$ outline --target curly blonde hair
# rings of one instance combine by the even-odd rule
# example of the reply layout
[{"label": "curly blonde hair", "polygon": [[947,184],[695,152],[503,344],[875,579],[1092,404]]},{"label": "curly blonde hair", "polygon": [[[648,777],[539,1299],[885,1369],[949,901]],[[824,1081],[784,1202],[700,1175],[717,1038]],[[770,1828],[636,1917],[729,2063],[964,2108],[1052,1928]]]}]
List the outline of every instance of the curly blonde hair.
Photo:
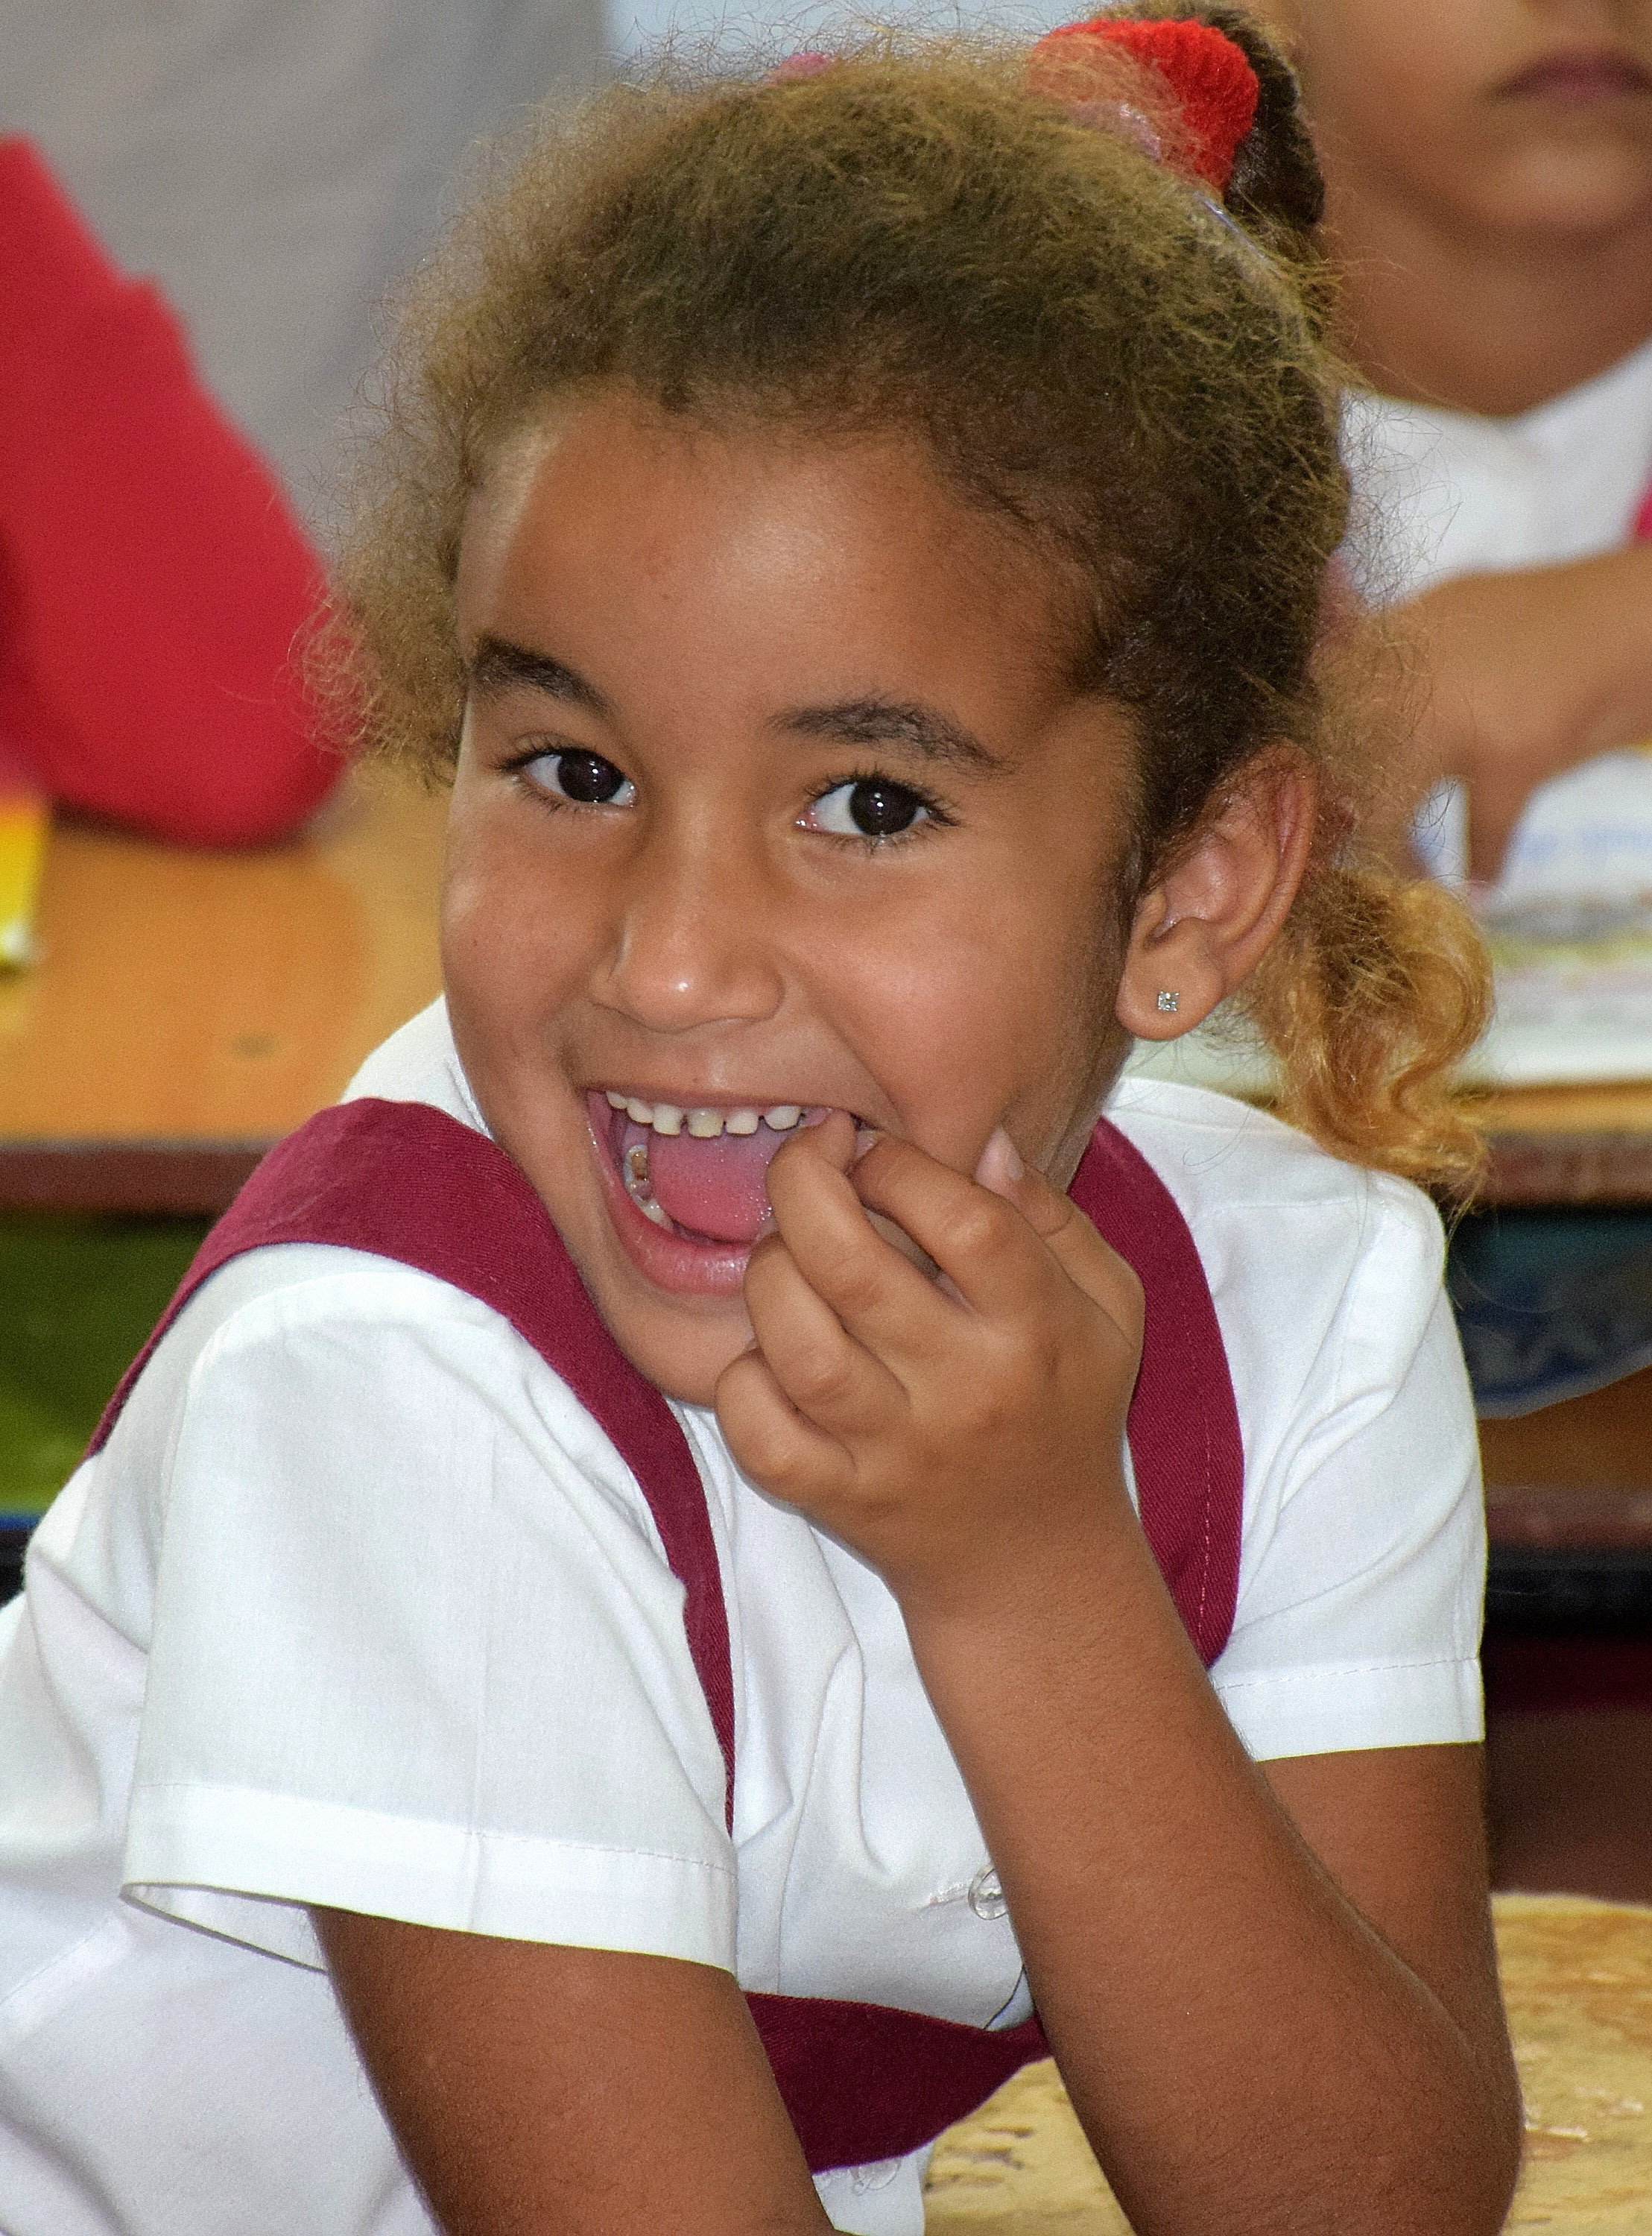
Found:
[{"label": "curly blonde hair", "polygon": [[[340,577],[374,746],[435,773],[456,758],[465,691],[452,598],[464,510],[504,442],[556,395],[619,384],[669,414],[916,437],[954,490],[1083,572],[1093,591],[1080,681],[1128,710],[1139,743],[1125,909],[1262,753],[1295,752],[1318,772],[1321,825],[1308,876],[1283,931],[1241,998],[1280,1062],[1282,1110],[1336,1154],[1429,1181],[1465,1184],[1479,1153],[1446,1075],[1485,1025],[1485,963],[1468,918],[1439,888],[1397,879],[1358,848],[1373,756],[1327,691],[1326,582],[1348,510],[1337,443],[1339,374],[1324,343],[1328,287],[1313,235],[1323,194],[1288,66],[1237,10],[1200,4],[1122,7],[1116,16],[1199,18],[1242,43],[1260,79],[1262,102],[1220,207],[1123,132],[1099,128],[1028,81],[1026,55],[987,42],[848,39],[829,68],[775,82],[762,73],[656,71],[547,122],[508,178],[472,207],[410,296],[390,374],[387,418]],[[1118,98],[1173,138],[1162,82],[1118,56]]]}]

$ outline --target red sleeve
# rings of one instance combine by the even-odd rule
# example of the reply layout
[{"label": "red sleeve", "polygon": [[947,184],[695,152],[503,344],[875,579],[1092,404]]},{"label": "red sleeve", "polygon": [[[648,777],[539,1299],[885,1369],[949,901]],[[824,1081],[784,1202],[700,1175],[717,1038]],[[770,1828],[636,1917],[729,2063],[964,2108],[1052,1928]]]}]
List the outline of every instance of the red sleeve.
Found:
[{"label": "red sleeve", "polygon": [[294,639],[320,597],[323,570],[270,469],[231,424],[195,375],[178,323],[154,287],[129,280],[112,264],[27,141],[0,140],[0,733],[58,800],[178,842],[225,845],[272,839],[294,829],[327,792],[342,765],[318,740],[292,658]]}]

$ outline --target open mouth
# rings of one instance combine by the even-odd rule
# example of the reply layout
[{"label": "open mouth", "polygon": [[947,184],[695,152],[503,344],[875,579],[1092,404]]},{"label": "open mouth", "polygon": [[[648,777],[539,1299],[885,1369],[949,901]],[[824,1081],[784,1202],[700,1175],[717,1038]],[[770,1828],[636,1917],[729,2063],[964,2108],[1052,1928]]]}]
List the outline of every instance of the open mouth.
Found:
[{"label": "open mouth", "polygon": [[634,1205],[655,1224],[700,1242],[751,1244],[756,1240],[767,1213],[766,1175],[769,1164],[792,1131],[827,1114],[798,1105],[685,1108],[663,1102],[652,1104],[611,1089],[603,1092],[609,1111],[607,1134],[622,1183]]},{"label": "open mouth", "polygon": [[643,1099],[613,1088],[587,1090],[586,1106],[606,1178],[616,1230],[632,1258],[650,1278],[673,1290],[738,1291],[747,1258],[769,1215],[766,1175],[772,1159],[797,1129],[829,1116],[831,1106],[783,1104],[687,1107]]}]

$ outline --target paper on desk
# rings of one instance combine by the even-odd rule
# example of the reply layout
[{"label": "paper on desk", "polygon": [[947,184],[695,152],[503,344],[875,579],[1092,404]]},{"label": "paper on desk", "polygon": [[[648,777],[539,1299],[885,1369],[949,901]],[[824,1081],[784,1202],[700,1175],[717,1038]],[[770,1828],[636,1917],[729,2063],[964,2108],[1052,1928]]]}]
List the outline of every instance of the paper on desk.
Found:
[{"label": "paper on desk", "polygon": [[0,968],[23,967],[36,959],[35,912],[49,818],[49,804],[20,770],[0,752]]},{"label": "paper on desk", "polygon": [[1497,1008],[1493,1025],[1475,1056],[1474,1070],[1493,1084],[1513,1086],[1652,1078],[1652,892],[1632,898],[1502,904],[1482,918],[1494,963]]},{"label": "paper on desk", "polygon": [[1470,1066],[1471,1076],[1510,1087],[1652,1079],[1652,751],[1643,747],[1600,756],[1543,786],[1526,806],[1496,888],[1472,898],[1492,955],[1496,987],[1495,1022]]}]

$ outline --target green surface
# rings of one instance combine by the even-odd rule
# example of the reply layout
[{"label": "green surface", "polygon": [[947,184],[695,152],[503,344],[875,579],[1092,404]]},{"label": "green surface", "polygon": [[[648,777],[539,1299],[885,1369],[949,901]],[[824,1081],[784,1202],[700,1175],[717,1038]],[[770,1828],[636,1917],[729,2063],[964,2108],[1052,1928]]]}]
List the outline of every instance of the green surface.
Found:
[{"label": "green surface", "polygon": [[109,1396],[162,1311],[206,1231],[206,1221],[171,1219],[93,1218],[54,1214],[0,1213],[0,1515],[43,1511],[75,1465]]}]

